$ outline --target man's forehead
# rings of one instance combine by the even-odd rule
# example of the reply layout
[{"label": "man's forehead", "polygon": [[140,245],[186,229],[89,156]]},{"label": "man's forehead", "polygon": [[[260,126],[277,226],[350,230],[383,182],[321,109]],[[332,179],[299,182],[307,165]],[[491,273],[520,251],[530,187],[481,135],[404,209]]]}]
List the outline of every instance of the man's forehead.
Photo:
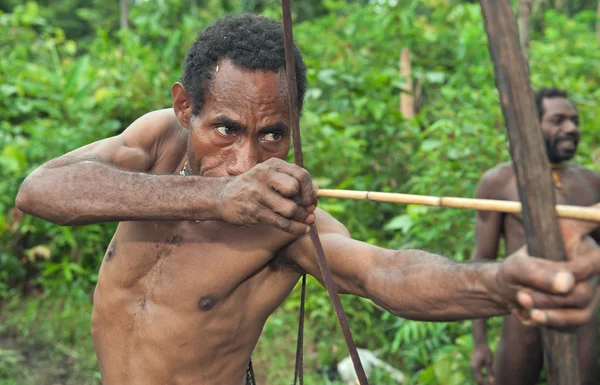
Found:
[{"label": "man's forehead", "polygon": [[235,66],[232,62],[226,59],[220,62],[216,67],[212,79],[211,90],[215,95],[224,94],[254,94],[253,97],[263,97],[273,93],[280,93],[287,90],[287,86],[282,71],[278,72],[266,70],[249,70]]},{"label": "man's forehead", "polygon": [[577,115],[577,111],[575,107],[568,99],[561,97],[554,97],[552,98],[545,98],[543,101],[545,115]]}]

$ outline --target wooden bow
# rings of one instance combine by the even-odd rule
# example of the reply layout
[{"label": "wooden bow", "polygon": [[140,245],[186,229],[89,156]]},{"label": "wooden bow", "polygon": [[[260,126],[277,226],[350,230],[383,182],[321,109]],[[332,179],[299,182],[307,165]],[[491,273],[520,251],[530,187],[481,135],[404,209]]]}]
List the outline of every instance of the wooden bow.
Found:
[{"label": "wooden bow", "polygon": [[[523,210],[523,219],[529,255],[543,256],[548,259],[559,261],[565,259],[565,251],[558,221],[554,208],[556,202],[549,163],[543,144],[542,135],[529,78],[529,69],[520,49],[515,19],[509,0],[480,0],[488,37],[490,54],[494,64],[497,86],[500,96],[501,105],[508,133],[510,148]],[[550,385],[580,385],[577,361],[576,337],[574,333],[544,329],[542,331],[544,346],[544,355],[547,367]]]},{"label": "wooden bow", "polygon": [[[290,122],[292,130],[294,150],[294,161],[296,165],[303,167],[301,140],[299,125],[299,118],[296,74],[291,12],[289,0],[281,0],[283,23],[283,33],[285,52],[286,72],[289,100]],[[328,266],[315,224],[310,225],[310,236],[316,255],[316,259],[339,322],[342,331],[359,381],[359,385],[368,385],[368,381],[363,368],[350,330],[347,321],[345,313],[342,307],[334,280]],[[298,344],[294,385],[299,378],[300,385],[303,385],[302,356],[302,340],[304,316],[305,276],[302,276],[302,283],[301,314],[299,323]]]}]

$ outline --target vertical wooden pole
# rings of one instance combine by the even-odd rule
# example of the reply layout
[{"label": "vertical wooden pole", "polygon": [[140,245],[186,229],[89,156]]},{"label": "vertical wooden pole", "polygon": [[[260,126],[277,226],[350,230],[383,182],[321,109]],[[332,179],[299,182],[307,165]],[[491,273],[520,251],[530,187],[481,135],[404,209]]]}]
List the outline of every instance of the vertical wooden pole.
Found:
[{"label": "vertical wooden pole", "polygon": [[518,28],[519,34],[519,38],[521,49],[526,60],[528,57],[529,51],[530,33],[531,29],[530,22],[531,11],[532,11],[533,0],[519,0]]},{"label": "vertical wooden pole", "polygon": [[120,29],[128,29],[128,0],[120,0]]},{"label": "vertical wooden pole", "polygon": [[[553,260],[564,260],[565,256],[558,220],[553,209],[556,200],[548,160],[545,151],[529,79],[528,67],[520,49],[515,20],[509,0],[480,0],[489,42],[489,51],[494,64],[497,86],[500,96],[501,105],[509,137],[511,154],[516,174],[519,193],[523,208],[523,221],[530,255],[538,255]],[[575,333],[543,329],[544,355],[548,371],[550,385],[580,385]]]},{"label": "vertical wooden pole", "polygon": [[596,35],[598,43],[600,43],[600,0],[598,2],[597,11],[596,18],[597,16],[596,23]]},{"label": "vertical wooden pole", "polygon": [[414,107],[413,87],[411,73],[411,67],[410,50],[407,48],[402,48],[400,56],[400,74],[405,83],[404,90],[400,94],[400,111],[405,119],[410,119],[414,117],[415,108]]}]

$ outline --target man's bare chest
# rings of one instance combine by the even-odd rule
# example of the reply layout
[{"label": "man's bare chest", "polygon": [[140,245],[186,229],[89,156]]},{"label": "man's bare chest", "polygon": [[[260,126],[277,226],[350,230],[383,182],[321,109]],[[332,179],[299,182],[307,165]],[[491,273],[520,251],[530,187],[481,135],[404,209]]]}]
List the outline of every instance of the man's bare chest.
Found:
[{"label": "man's bare chest", "polygon": [[189,311],[191,306],[210,308],[230,297],[233,293],[243,291],[257,285],[267,285],[274,275],[280,275],[280,269],[285,269],[285,263],[276,260],[278,251],[295,238],[284,233],[267,227],[242,228],[221,222],[212,221],[199,223],[189,222],[135,222],[121,224],[109,246],[98,278],[105,283],[129,291],[142,293],[156,303],[164,303],[174,307],[174,297],[185,299],[180,305]]},{"label": "man's bare chest", "polygon": [[[581,206],[589,206],[600,201],[600,192],[594,190],[593,186],[579,174],[575,173],[562,174],[560,180],[560,185],[554,185],[557,204]],[[518,214],[508,214],[504,216],[503,227],[503,231],[507,244],[507,251],[511,252],[525,243],[525,233],[523,223],[522,215]],[[514,177],[504,191],[504,196],[506,200],[516,201],[520,200],[517,182]]]},{"label": "man's bare chest", "polygon": [[[590,206],[600,201],[600,192],[595,190],[593,186],[584,178],[579,174],[572,172],[570,173],[558,174],[557,178],[559,178],[558,182],[554,184],[555,193],[558,204],[574,205],[581,206]],[[512,201],[520,201],[518,183],[514,177],[506,187],[503,193],[504,199]]]}]

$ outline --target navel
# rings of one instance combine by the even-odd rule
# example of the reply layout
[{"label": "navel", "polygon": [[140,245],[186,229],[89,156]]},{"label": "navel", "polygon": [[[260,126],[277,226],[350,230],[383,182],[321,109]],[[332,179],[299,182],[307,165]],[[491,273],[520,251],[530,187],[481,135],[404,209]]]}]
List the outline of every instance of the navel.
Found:
[{"label": "navel", "polygon": [[216,296],[211,294],[207,294],[209,295],[202,295],[198,301],[198,309],[202,311],[207,311],[212,309],[215,305],[217,301]]},{"label": "navel", "polygon": [[106,253],[106,260],[109,261],[116,255],[117,242],[115,239],[110,245]]}]

